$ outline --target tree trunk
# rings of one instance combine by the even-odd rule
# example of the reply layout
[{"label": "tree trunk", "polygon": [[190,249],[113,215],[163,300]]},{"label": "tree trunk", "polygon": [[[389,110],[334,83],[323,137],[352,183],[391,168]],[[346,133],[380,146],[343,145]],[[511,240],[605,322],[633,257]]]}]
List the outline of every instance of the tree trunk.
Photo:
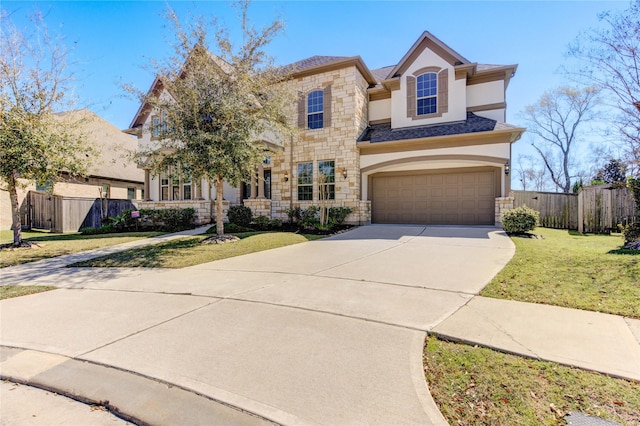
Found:
[{"label": "tree trunk", "polygon": [[11,206],[12,218],[13,240],[13,246],[19,246],[22,242],[21,225],[20,218],[19,205],[17,191],[17,186],[16,177],[13,173],[8,180],[8,190],[10,198]]},{"label": "tree trunk", "polygon": [[223,220],[224,216],[223,207],[223,177],[218,176],[216,180],[216,235],[224,235],[224,224]]}]

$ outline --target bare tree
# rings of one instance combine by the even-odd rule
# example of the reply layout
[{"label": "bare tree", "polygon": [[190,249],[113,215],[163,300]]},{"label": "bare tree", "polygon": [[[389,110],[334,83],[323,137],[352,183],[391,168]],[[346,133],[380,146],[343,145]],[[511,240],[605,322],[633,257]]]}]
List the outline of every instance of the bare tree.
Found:
[{"label": "bare tree", "polygon": [[570,47],[569,56],[579,60],[581,65],[569,73],[584,84],[595,85],[602,88],[608,103],[617,113],[613,122],[626,148],[626,154],[629,164],[636,173],[640,173],[640,111],[637,106],[640,101],[640,0],[633,0],[627,10],[617,13],[602,13],[599,20],[604,24],[603,28],[591,29],[581,34]]},{"label": "bare tree", "polygon": [[545,167],[540,161],[529,155],[518,155],[517,166],[515,169],[517,176],[522,185],[523,190],[547,191],[549,176]]},{"label": "bare tree", "polygon": [[581,131],[585,124],[594,119],[595,108],[598,102],[598,89],[591,87],[587,87],[579,89],[568,87],[561,87],[545,93],[536,103],[526,107],[522,114],[527,123],[529,133],[534,135],[533,146],[540,156],[552,182],[563,192],[570,192],[572,185],[572,171],[574,167],[576,146],[581,142],[582,136]]},{"label": "bare tree", "polygon": [[[158,175],[170,165],[189,172],[192,179],[204,179],[216,185],[216,230],[218,235],[223,235],[223,181],[236,185],[243,180],[248,180],[258,163],[264,160],[265,146],[259,139],[265,132],[276,137],[292,130],[286,118],[294,95],[286,83],[287,73],[273,65],[273,59],[267,55],[264,49],[283,28],[283,21],[277,20],[257,31],[251,24],[248,15],[249,1],[243,1],[238,4],[243,44],[235,48],[226,29],[214,20],[210,22],[202,18],[193,19],[188,27],[184,28],[173,10],[168,9],[167,17],[175,30],[174,55],[164,64],[155,61],[152,66],[168,95],[149,94],[129,89],[140,96],[140,100],[165,116],[157,145],[141,150],[140,154]],[[214,51],[209,47],[211,36],[215,41]]]},{"label": "bare tree", "polygon": [[23,245],[22,238],[17,189],[34,180],[43,185],[56,179],[62,171],[75,175],[85,175],[90,161],[97,151],[83,136],[79,126],[87,117],[83,114],[57,114],[71,107],[68,96],[72,76],[67,67],[67,51],[61,39],[50,36],[40,14],[36,13],[32,18],[31,32],[23,33],[16,28],[6,10],[1,10],[0,15],[0,177],[10,197],[12,214],[13,246]]}]

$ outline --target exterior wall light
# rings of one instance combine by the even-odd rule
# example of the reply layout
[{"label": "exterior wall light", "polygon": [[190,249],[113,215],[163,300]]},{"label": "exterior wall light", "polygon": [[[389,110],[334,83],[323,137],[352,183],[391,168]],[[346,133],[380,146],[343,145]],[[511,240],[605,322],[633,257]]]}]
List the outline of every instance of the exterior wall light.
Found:
[{"label": "exterior wall light", "polygon": [[288,182],[289,178],[289,176],[288,171],[285,171],[284,178],[284,182]]},{"label": "exterior wall light", "polygon": [[342,169],[342,175],[344,179],[347,179],[348,173],[347,175],[347,170],[344,166]]},{"label": "exterior wall light", "polygon": [[508,160],[504,165],[504,171],[505,175],[509,175],[510,173],[510,163]]}]

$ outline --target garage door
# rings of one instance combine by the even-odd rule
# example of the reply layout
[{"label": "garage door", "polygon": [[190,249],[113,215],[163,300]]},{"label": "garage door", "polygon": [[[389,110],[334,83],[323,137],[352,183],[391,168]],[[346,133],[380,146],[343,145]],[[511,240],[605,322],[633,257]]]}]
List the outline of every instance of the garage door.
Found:
[{"label": "garage door", "polygon": [[438,224],[494,225],[494,215],[496,191],[496,171],[485,169],[481,171],[447,173],[419,172],[388,173],[372,176],[372,222],[379,223]]}]

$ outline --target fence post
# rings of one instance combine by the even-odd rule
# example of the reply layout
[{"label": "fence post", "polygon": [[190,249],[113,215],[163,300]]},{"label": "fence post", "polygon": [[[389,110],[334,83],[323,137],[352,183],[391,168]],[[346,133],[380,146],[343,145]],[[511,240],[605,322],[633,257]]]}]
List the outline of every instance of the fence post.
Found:
[{"label": "fence post", "polygon": [[578,193],[578,232],[580,233],[584,233],[584,196],[582,188],[581,188]]}]

